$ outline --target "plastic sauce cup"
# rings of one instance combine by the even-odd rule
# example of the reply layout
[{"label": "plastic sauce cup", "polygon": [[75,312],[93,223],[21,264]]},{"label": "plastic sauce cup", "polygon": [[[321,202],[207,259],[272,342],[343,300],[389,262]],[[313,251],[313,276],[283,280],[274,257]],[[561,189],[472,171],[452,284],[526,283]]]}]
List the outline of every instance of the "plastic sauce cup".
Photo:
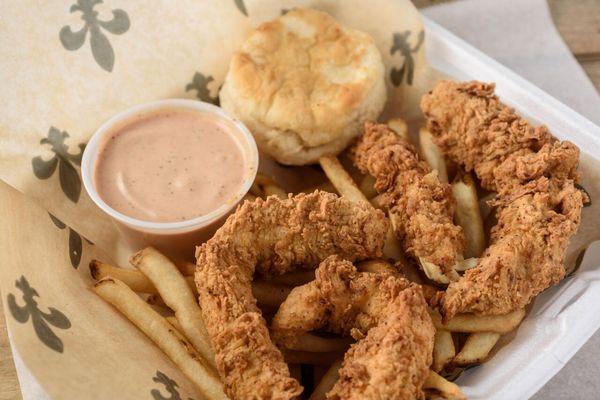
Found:
[{"label": "plastic sauce cup", "polygon": [[[100,126],[91,138],[83,154],[81,169],[84,187],[94,203],[113,219],[130,247],[137,249],[152,245],[175,260],[193,260],[196,245],[203,243],[211,237],[250,189],[256,175],[258,164],[258,151],[253,137],[244,124],[228,115],[224,110],[211,104],[193,100],[179,99],[168,99],[143,104],[128,109],[114,116]],[[232,127],[230,133],[241,149],[245,165],[243,182],[236,193],[225,203],[208,213],[189,220],[173,222],[156,222],[140,220],[121,213],[108,205],[97,192],[94,179],[96,170],[97,159],[108,134],[112,133],[114,128],[138,116],[152,113],[165,109],[180,109],[207,114],[225,121]]]}]

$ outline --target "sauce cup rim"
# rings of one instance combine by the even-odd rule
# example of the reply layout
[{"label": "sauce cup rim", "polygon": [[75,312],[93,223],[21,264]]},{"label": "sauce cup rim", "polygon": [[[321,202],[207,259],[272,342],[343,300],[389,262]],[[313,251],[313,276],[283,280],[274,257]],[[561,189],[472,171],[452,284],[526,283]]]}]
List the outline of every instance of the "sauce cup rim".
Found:
[{"label": "sauce cup rim", "polygon": [[[94,203],[108,215],[118,221],[138,230],[168,233],[178,233],[201,228],[208,225],[224,215],[237,205],[248,192],[255,178],[258,167],[258,151],[255,140],[250,132],[242,122],[232,117],[221,108],[212,104],[196,100],[186,99],[164,99],[140,104],[126,109],[116,114],[103,123],[94,133],[87,144],[82,157],[81,170],[83,184],[88,194]],[[206,214],[188,220],[171,222],[155,222],[138,219],[124,214],[109,206],[100,196],[95,188],[94,177],[96,162],[104,136],[116,125],[136,114],[145,114],[150,112],[170,108],[188,109],[215,115],[230,122],[239,132],[246,142],[249,154],[244,155],[248,158],[249,171],[243,183],[230,200]],[[240,141],[239,137],[234,137],[235,141]]]}]

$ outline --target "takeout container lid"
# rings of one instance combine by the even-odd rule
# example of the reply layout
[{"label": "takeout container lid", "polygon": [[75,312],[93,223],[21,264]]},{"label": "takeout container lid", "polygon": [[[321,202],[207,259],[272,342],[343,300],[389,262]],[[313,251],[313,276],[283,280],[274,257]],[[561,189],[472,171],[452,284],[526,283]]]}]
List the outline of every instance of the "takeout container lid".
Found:
[{"label": "takeout container lid", "polygon": [[[101,125],[95,132],[90,139],[83,154],[81,166],[82,181],[87,192],[96,205],[115,220],[135,230],[166,235],[193,231],[207,226],[223,217],[235,207],[249,190],[257,173],[259,157],[257,147],[253,136],[242,122],[230,116],[221,108],[205,102],[186,99],[164,99],[134,106],[116,114]],[[244,180],[237,192],[226,202],[214,210],[204,215],[189,220],[173,222],[154,222],[141,220],[124,214],[116,210],[107,204],[96,191],[94,180],[94,175],[98,154],[107,134],[111,132],[114,127],[140,114],[144,114],[164,109],[185,109],[215,116],[228,122],[234,129],[232,136],[239,146],[243,153],[246,166]]]}]

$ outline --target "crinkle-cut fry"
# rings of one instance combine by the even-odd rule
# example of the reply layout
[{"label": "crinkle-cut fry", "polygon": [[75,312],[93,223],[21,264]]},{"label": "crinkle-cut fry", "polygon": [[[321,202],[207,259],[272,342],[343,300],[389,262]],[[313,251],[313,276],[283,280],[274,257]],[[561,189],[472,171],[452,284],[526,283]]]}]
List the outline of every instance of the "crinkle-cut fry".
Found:
[{"label": "crinkle-cut fry", "polygon": [[154,285],[165,303],[173,310],[185,336],[194,346],[198,352],[216,368],[214,357],[208,333],[204,324],[204,320],[197,299],[185,278],[168,258],[152,247],[148,247],[132,255],[130,259],[131,264],[137,267]]},{"label": "crinkle-cut fry", "polygon": [[272,277],[268,280],[268,284],[269,283],[277,285],[297,286],[305,284],[315,279],[315,273],[313,269],[308,269],[304,270],[295,271]]},{"label": "crinkle-cut fry", "polygon": [[338,372],[341,367],[343,362],[342,357],[333,362],[319,383],[315,388],[309,399],[310,400],[326,400],[326,395],[333,387],[339,378],[339,374]]},{"label": "crinkle-cut fry", "polygon": [[453,340],[452,335],[449,331],[437,329],[435,334],[433,355],[433,359],[432,370],[438,372],[442,370],[446,364],[447,364],[456,356],[456,351]]},{"label": "crinkle-cut fry", "polygon": [[312,352],[283,349],[282,353],[287,364],[293,364],[323,365],[328,366],[332,364],[336,360],[344,355],[344,351],[328,352]]},{"label": "crinkle-cut fry", "polygon": [[293,345],[288,348],[291,350],[320,353],[327,352],[345,352],[354,341],[352,338],[327,338],[308,333],[297,337]]},{"label": "crinkle-cut fry", "polygon": [[369,201],[360,190],[352,178],[344,168],[337,158],[334,156],[324,156],[318,159],[323,170],[339,194],[353,202],[360,203],[370,204]]},{"label": "crinkle-cut fry", "polygon": [[371,175],[365,175],[361,181],[360,184],[359,188],[366,198],[371,199],[377,196],[378,194],[374,186],[375,184],[375,178]]},{"label": "crinkle-cut fry", "polygon": [[394,275],[401,275],[397,268],[392,265],[388,261],[380,259],[373,259],[361,262],[356,265],[357,269],[361,272],[369,272],[376,273],[385,272]]},{"label": "crinkle-cut fry", "polygon": [[504,315],[488,315],[482,316],[471,314],[460,314],[456,315],[444,325],[442,322],[442,318],[438,310],[432,310],[430,314],[436,329],[444,329],[453,332],[463,332],[467,333],[482,332],[494,332],[504,334],[516,329],[524,318],[526,314],[524,309],[520,309]]},{"label": "crinkle-cut fry", "polygon": [[433,389],[439,392],[442,397],[448,400],[466,400],[466,398],[460,389],[458,385],[448,381],[433,371],[430,372],[424,384],[423,389]]},{"label": "crinkle-cut fry", "polygon": [[144,275],[137,270],[120,268],[94,259],[90,261],[89,266],[90,274],[93,279],[97,281],[107,276],[111,276],[122,281],[134,291],[142,293],[155,294],[157,293],[156,289],[150,280]]},{"label": "crinkle-cut fry", "polygon": [[439,147],[434,143],[432,134],[423,126],[419,131],[419,139],[421,154],[423,158],[430,166],[433,170],[437,170],[439,180],[444,183],[448,183],[448,174],[446,164],[443,153]]},{"label": "crinkle-cut fry", "polygon": [[292,289],[288,286],[272,284],[272,283],[260,280],[254,280],[252,283],[252,292],[258,303],[265,306],[272,307],[278,307],[286,299]]},{"label": "crinkle-cut fry", "polygon": [[108,277],[96,282],[94,286],[94,291],[107,302],[111,304],[153,341],[181,370],[191,381],[195,383],[205,396],[210,399],[228,399],[223,390],[223,386],[218,377],[209,364],[196,350],[165,318],[161,316],[147,304],[124,283],[114,278]]},{"label": "crinkle-cut fry", "polygon": [[408,127],[405,121],[401,118],[392,118],[394,119],[390,119],[387,123],[388,127],[401,137],[406,140],[410,141],[410,139],[408,133]]},{"label": "crinkle-cut fry", "polygon": [[486,360],[490,352],[498,341],[501,335],[495,332],[479,332],[470,334],[461,350],[453,359],[453,364],[460,366],[465,366],[482,363]]},{"label": "crinkle-cut fry", "polygon": [[[91,277],[96,281],[108,276],[111,276],[122,281],[130,287],[134,292],[152,294],[158,294],[156,287],[148,277],[138,270],[120,268],[97,260],[93,260],[89,264]],[[185,276],[185,280],[196,297],[197,295],[197,290],[192,276]]]},{"label": "crinkle-cut fry", "polygon": [[470,174],[466,173],[459,173],[452,185],[452,192],[457,204],[455,217],[458,224],[462,227],[465,237],[466,246],[464,254],[465,258],[478,257],[482,255],[486,247],[486,243],[482,218],[475,184]]}]

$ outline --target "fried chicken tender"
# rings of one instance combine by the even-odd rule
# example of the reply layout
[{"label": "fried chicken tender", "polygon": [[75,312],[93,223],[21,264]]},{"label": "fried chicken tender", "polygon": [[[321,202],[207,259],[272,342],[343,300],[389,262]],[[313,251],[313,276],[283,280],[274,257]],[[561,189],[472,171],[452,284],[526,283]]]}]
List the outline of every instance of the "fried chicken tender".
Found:
[{"label": "fried chicken tender", "polygon": [[422,110],[427,120],[427,125],[434,137],[434,141],[450,159],[463,166],[467,172],[474,170],[484,188],[502,193],[511,192],[514,186],[542,176],[554,177],[561,180],[578,178],[577,170],[579,151],[575,145],[567,141],[559,142],[553,137],[545,126],[534,127],[501,102],[494,93],[495,85],[475,81],[463,83],[448,81],[443,81],[437,85],[430,94],[423,96],[421,103]]},{"label": "fried chicken tender", "polygon": [[291,399],[299,395],[302,389],[297,381],[290,377],[289,371],[281,353],[271,341],[267,327],[251,291],[251,283],[254,272],[269,276],[281,274],[299,268],[315,268],[322,259],[336,253],[352,261],[380,256],[389,224],[383,213],[368,206],[353,203],[330,193],[316,192],[307,195],[301,194],[281,201],[274,196],[243,203],[211,239],[196,249],[197,265],[195,280],[200,296],[200,305],[215,354],[217,368],[224,383],[226,394],[233,399]]},{"label": "fried chicken tender", "polygon": [[492,229],[489,247],[475,268],[467,271],[462,278],[450,284],[442,301],[442,312],[446,320],[461,312],[472,312],[480,314],[504,314],[524,307],[538,294],[564,277],[565,271],[563,263],[570,237],[575,234],[579,225],[584,196],[574,185],[579,176],[577,170],[579,150],[573,143],[556,141],[544,126],[534,127],[501,102],[493,93],[494,85],[477,82],[459,83],[441,81],[431,93],[422,98],[421,106],[435,141],[449,157],[469,170],[474,170],[485,188],[498,192],[498,198],[494,203],[497,208],[498,224]]},{"label": "fried chicken tender", "polygon": [[316,271],[316,280],[293,289],[274,317],[272,325],[274,340],[281,346],[292,345],[298,336],[309,331],[320,329],[345,335],[350,335],[359,340],[345,355],[338,381],[327,395],[327,399],[414,399],[423,397],[422,387],[428,374],[431,362],[435,329],[427,310],[427,306],[420,287],[404,278],[385,272],[358,272],[352,263],[337,256],[331,256],[324,260]]},{"label": "fried chicken tender", "polygon": [[350,152],[352,159],[361,172],[370,174],[376,179],[375,188],[382,196],[382,202],[396,218],[399,223],[395,228],[397,234],[408,254],[440,266],[447,277],[457,261],[457,256],[463,252],[465,244],[464,235],[461,228],[453,223],[455,204],[450,185],[441,182],[425,161],[420,160],[413,146],[390,129],[386,125],[366,122],[364,128],[364,133]]}]

